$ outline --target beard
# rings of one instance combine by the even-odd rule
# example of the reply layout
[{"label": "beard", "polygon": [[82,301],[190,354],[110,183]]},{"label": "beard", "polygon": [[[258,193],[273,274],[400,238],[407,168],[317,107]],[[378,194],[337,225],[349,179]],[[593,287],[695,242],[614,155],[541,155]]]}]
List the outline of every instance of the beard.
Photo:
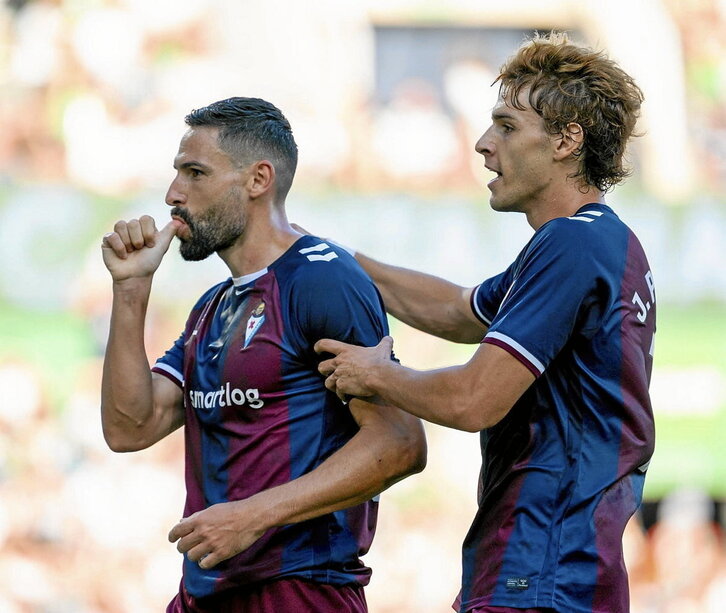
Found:
[{"label": "beard", "polygon": [[230,248],[242,234],[246,225],[244,217],[237,206],[233,216],[228,213],[233,207],[225,206],[218,206],[209,209],[193,218],[186,209],[177,206],[172,209],[171,214],[180,218],[188,225],[190,237],[186,238],[180,238],[180,253],[185,261],[202,261],[212,254]]}]

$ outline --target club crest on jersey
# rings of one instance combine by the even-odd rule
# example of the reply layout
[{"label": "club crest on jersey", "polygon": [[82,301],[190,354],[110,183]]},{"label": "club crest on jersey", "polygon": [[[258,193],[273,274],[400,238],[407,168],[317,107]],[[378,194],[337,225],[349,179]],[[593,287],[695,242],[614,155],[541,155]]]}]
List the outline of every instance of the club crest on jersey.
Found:
[{"label": "club crest on jersey", "polygon": [[265,318],[264,312],[265,308],[265,302],[261,302],[252,312],[247,322],[245,330],[245,338],[243,348],[247,347],[256,333],[264,322]]}]

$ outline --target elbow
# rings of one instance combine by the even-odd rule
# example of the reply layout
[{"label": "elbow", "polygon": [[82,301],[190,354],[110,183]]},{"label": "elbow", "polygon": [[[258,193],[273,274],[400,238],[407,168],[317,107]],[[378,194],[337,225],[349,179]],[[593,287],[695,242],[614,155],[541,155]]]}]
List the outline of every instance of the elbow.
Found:
[{"label": "elbow", "polygon": [[104,439],[109,449],[116,453],[126,453],[142,450],[150,445],[143,440],[140,429],[134,427],[130,429],[128,424],[114,423],[114,420],[106,419],[102,419],[102,430]]},{"label": "elbow", "polygon": [[[404,433],[399,433],[395,444],[391,448],[384,466],[385,481],[389,485],[414,474],[422,472],[425,468],[427,463],[427,444],[423,425],[417,420],[416,426],[409,429]],[[380,458],[380,463],[384,465],[384,459]]]},{"label": "elbow", "polygon": [[109,449],[116,453],[125,453],[137,451],[145,448],[136,441],[132,440],[127,437],[116,434],[112,432],[108,429],[104,427],[103,431],[104,439]]},{"label": "elbow", "polygon": [[104,432],[104,439],[106,443],[108,448],[112,451],[116,453],[126,453],[134,450],[128,443],[128,442],[117,438]]},{"label": "elbow", "polygon": [[403,453],[404,460],[401,469],[401,478],[409,476],[423,471],[427,464],[427,446],[425,437],[423,434],[419,440],[409,442]]}]

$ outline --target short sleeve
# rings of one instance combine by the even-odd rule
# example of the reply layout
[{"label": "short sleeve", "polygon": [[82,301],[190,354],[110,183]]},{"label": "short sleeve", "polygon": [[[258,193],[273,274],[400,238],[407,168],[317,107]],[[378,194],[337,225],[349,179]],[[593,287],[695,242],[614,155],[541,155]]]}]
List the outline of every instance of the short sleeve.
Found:
[{"label": "short sleeve", "polygon": [[183,369],[185,333],[182,333],[169,350],[166,351],[164,355],[157,360],[151,370],[168,378],[182,388],[184,383]]},{"label": "short sleeve", "polygon": [[376,287],[359,266],[351,257],[349,261],[317,262],[303,267],[305,271],[296,278],[290,303],[293,309],[292,317],[296,324],[297,340],[303,353],[311,355],[313,344],[323,338],[329,338],[361,346],[374,346],[388,333],[387,321],[381,297]]},{"label": "short sleeve", "polygon": [[486,280],[474,289],[471,296],[471,305],[473,313],[481,322],[488,326],[491,324],[505,296],[508,289],[512,282],[513,276],[512,271],[514,264],[505,271],[497,275]]},{"label": "short sleeve", "polygon": [[583,305],[590,303],[596,288],[596,271],[587,242],[576,226],[564,219],[557,219],[543,227],[524,250],[518,261],[511,285],[483,341],[503,348],[520,360],[536,377],[540,376],[573,335]]}]

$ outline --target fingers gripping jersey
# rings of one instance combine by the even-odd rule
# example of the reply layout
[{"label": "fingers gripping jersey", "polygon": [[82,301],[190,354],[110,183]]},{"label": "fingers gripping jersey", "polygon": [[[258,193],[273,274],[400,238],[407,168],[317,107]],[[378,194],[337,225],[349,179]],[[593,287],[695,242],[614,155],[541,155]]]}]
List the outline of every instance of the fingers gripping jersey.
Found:
[{"label": "fingers gripping jersey", "polygon": [[622,558],[622,534],[625,524],[640,503],[645,470],[654,448],[654,428],[648,389],[652,366],[655,325],[655,291],[647,260],[637,238],[606,205],[589,204],[572,217],[555,219],[542,226],[507,271],[482,283],[472,295],[473,310],[484,323],[491,324],[483,342],[498,345],[518,359],[538,378],[500,423],[481,433],[482,465],[479,510],[464,543],[464,570],[461,611],[485,604],[516,607],[549,607],[574,613],[624,613],[629,610],[627,578]]},{"label": "fingers gripping jersey", "polygon": [[[319,360],[312,347],[317,340],[327,337],[362,345],[376,345],[388,331],[381,298],[371,281],[348,253],[315,237],[305,236],[260,274],[223,282],[209,290],[194,307],[182,335],[152,369],[174,380],[184,392],[187,496],[185,516],[217,503],[241,499],[296,478],[314,469],[358,432],[349,410],[324,385],[324,378],[316,371]],[[246,551],[207,571],[184,558],[184,580],[187,591],[194,597],[202,597],[229,588],[280,577],[296,577],[329,584],[368,584],[370,570],[358,559],[369,549],[376,526],[377,501],[369,502],[308,521],[271,530]]]}]

